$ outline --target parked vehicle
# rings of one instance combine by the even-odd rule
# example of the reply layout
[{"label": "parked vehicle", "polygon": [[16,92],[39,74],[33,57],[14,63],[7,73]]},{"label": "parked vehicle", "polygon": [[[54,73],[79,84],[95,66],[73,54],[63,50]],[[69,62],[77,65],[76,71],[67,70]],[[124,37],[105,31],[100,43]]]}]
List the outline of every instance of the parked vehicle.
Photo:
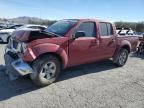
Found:
[{"label": "parked vehicle", "polygon": [[36,29],[42,31],[46,29],[48,27],[41,25],[29,24],[22,26],[19,28],[15,30],[22,30],[23,28],[23,30]]},{"label": "parked vehicle", "polygon": [[135,32],[135,36],[136,35],[140,36],[144,34],[141,32]]},{"label": "parked vehicle", "polygon": [[29,24],[27,25],[15,25],[8,28],[0,31],[0,42],[3,42],[8,43],[11,36],[14,31],[21,30],[27,30],[31,29],[42,30],[46,29],[46,26],[39,25]]},{"label": "parked vehicle", "polygon": [[62,70],[69,67],[76,66],[82,64],[94,62],[99,61],[105,59],[111,58],[116,66],[124,66],[127,61],[129,53],[136,50],[138,42],[138,37],[130,36],[120,36],[120,37],[116,34],[116,30],[114,24],[108,22],[96,20],[88,19],[70,19],[66,20],[62,20],[57,22],[49,27],[45,31],[39,32],[41,31],[27,30],[26,31],[22,30],[16,31],[13,35],[11,40],[7,46],[4,58],[5,58],[5,62],[7,66],[9,76],[13,76],[12,79],[16,78],[20,75],[24,76],[30,74],[31,78],[37,85],[44,86],[48,85],[54,82],[58,77],[61,71]]},{"label": "parked vehicle", "polygon": [[141,54],[144,53],[144,34],[143,34],[139,36],[139,42],[138,51],[137,52]]},{"label": "parked vehicle", "polygon": [[116,33],[120,35],[134,35],[136,33],[130,28],[117,28]]},{"label": "parked vehicle", "polygon": [[11,26],[7,28],[0,30],[0,42],[8,43],[9,40],[11,35],[13,32],[14,31],[19,27],[23,26],[21,25],[14,25],[12,26]]},{"label": "parked vehicle", "polygon": [[0,30],[4,29],[5,27],[6,26],[0,25]]}]

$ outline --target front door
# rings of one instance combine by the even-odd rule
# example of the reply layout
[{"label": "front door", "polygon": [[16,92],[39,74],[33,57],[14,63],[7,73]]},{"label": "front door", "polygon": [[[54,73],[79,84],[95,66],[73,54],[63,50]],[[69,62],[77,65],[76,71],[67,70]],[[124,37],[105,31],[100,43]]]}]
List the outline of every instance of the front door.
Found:
[{"label": "front door", "polygon": [[83,32],[85,35],[81,37],[74,39],[69,43],[69,56],[70,64],[71,66],[81,64],[87,63],[93,61],[99,56],[98,53],[99,45],[99,41],[97,37],[96,28],[96,23],[94,22],[85,22],[81,23],[75,32],[74,35],[78,32]]},{"label": "front door", "polygon": [[113,34],[115,34],[113,28],[112,24],[104,22],[100,22],[99,25],[100,35],[99,33],[100,37],[100,42],[101,54],[103,57],[104,58],[110,58],[114,55],[116,48],[116,36]]}]

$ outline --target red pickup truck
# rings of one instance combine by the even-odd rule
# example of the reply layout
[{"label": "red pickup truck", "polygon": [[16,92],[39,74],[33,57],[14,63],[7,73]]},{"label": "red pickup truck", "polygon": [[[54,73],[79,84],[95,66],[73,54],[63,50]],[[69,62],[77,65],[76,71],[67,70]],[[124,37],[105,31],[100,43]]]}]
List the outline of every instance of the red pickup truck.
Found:
[{"label": "red pickup truck", "polygon": [[44,86],[48,85],[54,82],[60,74],[61,70],[69,67],[87,63],[94,62],[110,58],[112,58],[113,62],[118,66],[124,66],[128,58],[129,53],[136,50],[138,42],[138,37],[130,36],[120,36],[120,37],[116,34],[116,30],[115,25],[109,22],[92,19],[68,19],[66,20],[62,20],[57,22],[49,27],[45,31],[27,30],[22,30],[14,32],[10,41],[6,48],[5,56],[5,62],[7,66],[7,72],[11,78],[15,78],[20,75],[24,76],[25,75],[30,74],[31,78],[37,85]]}]

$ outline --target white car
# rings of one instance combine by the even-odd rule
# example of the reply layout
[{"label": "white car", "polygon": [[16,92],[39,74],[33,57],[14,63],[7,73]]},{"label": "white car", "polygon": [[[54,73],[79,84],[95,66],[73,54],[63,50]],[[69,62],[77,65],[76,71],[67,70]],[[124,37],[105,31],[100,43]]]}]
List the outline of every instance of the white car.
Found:
[{"label": "white car", "polygon": [[13,26],[0,30],[0,42],[1,42],[7,43],[8,42],[10,37],[13,32],[14,31],[19,27],[23,26],[21,25],[13,25]]},{"label": "white car", "polygon": [[20,27],[16,29],[16,31],[21,30],[26,30],[33,29],[37,29],[42,31],[46,29],[48,27],[41,25],[27,24],[29,25],[25,25]]},{"label": "white car", "polygon": [[6,29],[0,30],[0,42],[8,43],[9,39],[10,39],[11,35],[14,31],[23,30],[36,29],[41,30],[41,31],[47,28],[46,26],[39,25],[29,24],[27,25],[26,25],[19,27],[15,29]]}]

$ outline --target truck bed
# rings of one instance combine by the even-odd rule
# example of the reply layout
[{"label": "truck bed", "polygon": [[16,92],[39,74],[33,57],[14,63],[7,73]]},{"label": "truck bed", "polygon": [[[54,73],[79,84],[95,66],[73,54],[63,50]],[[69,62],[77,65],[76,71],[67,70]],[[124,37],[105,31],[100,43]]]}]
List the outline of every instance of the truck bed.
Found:
[{"label": "truck bed", "polygon": [[131,45],[131,49],[132,51],[136,51],[138,46],[139,37],[136,35],[127,35],[121,36],[123,35],[119,35],[117,36],[118,42],[118,44],[123,44],[121,43],[125,41],[125,40],[129,41]]}]

